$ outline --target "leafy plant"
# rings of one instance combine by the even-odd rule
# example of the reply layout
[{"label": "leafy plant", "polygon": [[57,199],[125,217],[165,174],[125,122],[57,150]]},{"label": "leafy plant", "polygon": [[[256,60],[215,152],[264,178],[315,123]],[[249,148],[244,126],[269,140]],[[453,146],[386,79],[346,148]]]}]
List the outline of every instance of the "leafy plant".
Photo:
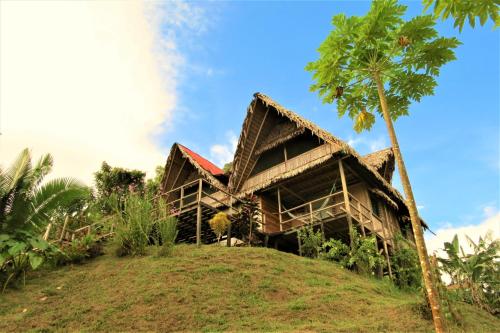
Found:
[{"label": "leafy plant", "polygon": [[420,289],[422,286],[422,275],[417,252],[413,244],[408,241],[408,240],[398,233],[394,238],[394,252],[391,257],[391,262],[394,278],[394,283],[399,287],[403,289]]},{"label": "leafy plant", "polygon": [[75,263],[80,263],[89,258],[94,258],[103,254],[103,249],[102,244],[97,241],[94,235],[90,234],[78,239],[75,239],[68,244],[61,245],[61,256],[56,260],[58,265],[64,264]]},{"label": "leafy plant", "polygon": [[358,231],[353,228],[351,233],[352,235],[352,242],[350,247],[346,245],[339,240],[331,239],[323,244],[322,249],[322,257],[328,260],[338,261],[343,267],[354,270],[361,274],[370,275],[374,274],[374,270],[385,265],[384,259],[381,253],[377,250],[376,243],[376,239],[374,236],[366,237],[359,235]]},{"label": "leafy plant", "polygon": [[136,255],[142,255],[146,253],[146,248],[150,243],[150,236],[152,235],[154,220],[154,207],[151,200],[149,200],[136,193],[131,193],[122,198],[115,194],[111,195],[109,203],[114,212],[113,219],[116,225],[116,234],[115,238],[118,245],[117,252],[117,256]]},{"label": "leafy plant", "polygon": [[63,178],[53,179],[42,184],[44,177],[52,170],[53,160],[50,154],[42,156],[33,167],[30,153],[28,149],[24,149],[13,164],[7,169],[0,168],[0,278],[3,282],[4,289],[12,281],[20,276],[25,274],[28,269],[37,269],[47,257],[55,253],[57,249],[40,238],[44,228],[58,209],[63,209],[68,207],[77,200],[88,197],[89,189],[71,178]]},{"label": "leafy plant", "polygon": [[213,232],[217,235],[218,243],[220,243],[220,240],[222,236],[227,230],[231,222],[228,217],[226,213],[222,212],[220,212],[216,214],[209,220],[209,224]]},{"label": "leafy plant", "polygon": [[490,17],[497,28],[500,24],[498,12],[499,10],[500,1],[496,0],[459,0],[461,1],[453,0],[423,0],[425,8],[424,10],[428,10],[433,4],[434,6],[433,10],[435,17],[440,17],[444,20],[451,16],[454,18],[454,28],[458,27],[461,32],[466,20],[468,19],[470,26],[474,28],[476,20],[477,18],[482,27]]},{"label": "leafy plant", "polygon": [[458,287],[454,291],[461,300],[474,304],[494,314],[500,313],[500,291],[499,287],[500,275],[500,240],[497,239],[493,240],[490,232],[484,237],[480,237],[477,244],[467,236],[465,237],[472,248],[473,252],[467,255],[459,243],[458,237],[456,234],[452,241],[444,243],[444,250],[448,257],[438,259],[441,264],[441,270],[450,276],[453,285]]},{"label": "leafy plant", "polygon": [[319,255],[321,247],[323,242],[321,230],[314,231],[313,226],[305,226],[298,230],[298,235],[301,245],[301,249],[302,255],[308,257],[313,258],[317,258]]}]

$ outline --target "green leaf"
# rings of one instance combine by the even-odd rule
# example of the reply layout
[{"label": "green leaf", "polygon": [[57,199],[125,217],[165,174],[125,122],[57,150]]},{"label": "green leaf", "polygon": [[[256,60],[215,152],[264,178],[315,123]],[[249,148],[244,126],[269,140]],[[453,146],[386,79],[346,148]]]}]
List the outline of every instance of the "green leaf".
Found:
[{"label": "green leaf", "polygon": [[29,241],[32,247],[35,248],[42,250],[42,251],[47,249],[49,246],[49,244],[45,241],[41,239],[40,239],[33,238]]},{"label": "green leaf", "polygon": [[30,252],[28,255],[30,263],[31,266],[33,270],[37,269],[43,262],[43,257],[39,255],[34,252]]},{"label": "green leaf", "polygon": [[10,239],[10,236],[6,234],[0,234],[0,242],[6,241],[6,240]]},{"label": "green leaf", "polygon": [[12,247],[8,249],[8,253],[13,256],[15,256],[17,255],[26,249],[27,245],[23,242],[16,242]]}]

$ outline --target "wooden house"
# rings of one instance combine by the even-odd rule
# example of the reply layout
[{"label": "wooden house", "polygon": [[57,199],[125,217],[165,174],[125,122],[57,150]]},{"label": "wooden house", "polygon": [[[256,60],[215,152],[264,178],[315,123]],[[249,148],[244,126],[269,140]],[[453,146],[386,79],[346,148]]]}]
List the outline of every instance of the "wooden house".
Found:
[{"label": "wooden house", "polygon": [[412,240],[408,209],[401,194],[390,184],[395,166],[393,151],[389,148],[362,157],[349,145],[314,124],[282,106],[263,94],[256,93],[248,108],[239,139],[233,162],[232,173],[228,176],[210,162],[179,144],[174,144],[166,165],[162,186],[163,193],[177,211],[183,230],[182,240],[203,242],[203,236],[208,241],[214,240],[204,223],[214,212],[224,210],[231,214],[239,208],[239,198],[252,193],[259,202],[259,229],[265,240],[265,244],[283,250],[300,252],[300,243],[297,239],[297,230],[305,225],[311,225],[321,231],[326,239],[332,237],[349,241],[349,226],[356,227],[362,235],[376,235],[379,248],[383,250],[389,260],[388,253],[392,250],[394,233],[401,232]]}]

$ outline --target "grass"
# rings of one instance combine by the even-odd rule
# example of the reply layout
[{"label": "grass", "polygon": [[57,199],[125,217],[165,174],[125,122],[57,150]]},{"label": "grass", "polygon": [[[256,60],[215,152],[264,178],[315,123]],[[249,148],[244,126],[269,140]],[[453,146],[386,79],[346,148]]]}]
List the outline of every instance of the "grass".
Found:
[{"label": "grass", "polygon": [[[420,315],[415,309],[420,300],[418,295],[400,291],[389,283],[356,275],[328,262],[303,258],[269,249],[257,248],[229,248],[213,246],[196,247],[185,245],[175,246],[173,257],[162,258],[154,256],[120,258],[107,254],[88,263],[34,274],[28,279],[25,289],[11,290],[0,296],[0,331],[36,331],[40,332],[61,331],[178,331],[215,332],[228,331],[249,332],[253,331],[298,332],[371,332],[379,331],[402,332],[432,332],[432,323]],[[496,332],[500,326],[500,320],[466,305],[461,305],[460,311],[464,319],[464,327],[453,327],[451,331],[480,332]]]}]

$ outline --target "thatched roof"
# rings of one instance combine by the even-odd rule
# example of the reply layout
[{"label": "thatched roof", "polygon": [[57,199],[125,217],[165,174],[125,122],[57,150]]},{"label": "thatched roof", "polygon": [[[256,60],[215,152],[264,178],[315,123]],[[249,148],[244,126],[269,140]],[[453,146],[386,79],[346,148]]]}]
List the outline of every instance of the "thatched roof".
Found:
[{"label": "thatched roof", "polygon": [[[175,185],[176,184],[169,184],[172,188],[164,188],[168,185],[165,183],[175,177],[173,173],[178,173],[182,170],[175,170],[172,174],[170,170],[177,158],[185,159],[198,173],[202,177],[208,182],[214,186],[226,191],[227,191],[227,186],[218,178],[224,177],[224,172],[214,164],[188,148],[178,143],[174,143],[171,149],[165,165],[165,172],[162,179],[162,190],[165,191],[172,189]],[[185,162],[175,164],[179,168],[186,168]]]},{"label": "thatched roof", "polygon": [[392,148],[388,148],[381,150],[368,154],[363,157],[364,162],[372,167],[377,170],[379,174],[385,178],[389,182],[391,182],[393,173],[395,168],[395,161],[394,154]]},{"label": "thatched roof", "polygon": [[[296,124],[297,129],[302,128],[306,129],[319,138],[332,145],[338,147],[341,154],[349,157],[355,161],[365,172],[374,181],[383,189],[382,193],[398,207],[404,207],[408,210],[406,203],[402,195],[378,172],[377,167],[382,159],[382,155],[389,159],[390,153],[388,152],[382,153],[372,157],[367,160],[360,155],[351,147],[345,142],[337,138],[313,123],[303,118],[294,112],[287,109],[276,102],[269,97],[261,93],[255,93],[254,98],[249,106],[238,143],[235,155],[233,173],[229,182],[229,188],[234,192],[238,192],[241,185],[241,177],[246,175],[242,175],[240,168],[245,168],[244,159],[249,159],[252,151],[246,147],[256,145],[256,140],[248,143],[250,130],[249,126],[253,122],[255,114],[254,109],[259,102],[268,108],[270,107],[275,110],[278,114],[288,119]],[[257,121],[264,123],[267,113]],[[244,152],[248,156],[242,156]]]},{"label": "thatched roof", "polygon": [[256,149],[255,153],[260,154],[277,146],[299,135],[304,133],[305,129],[304,127],[298,127],[293,123],[290,122],[286,123],[282,123],[275,127],[273,131],[269,134],[260,146]]}]

